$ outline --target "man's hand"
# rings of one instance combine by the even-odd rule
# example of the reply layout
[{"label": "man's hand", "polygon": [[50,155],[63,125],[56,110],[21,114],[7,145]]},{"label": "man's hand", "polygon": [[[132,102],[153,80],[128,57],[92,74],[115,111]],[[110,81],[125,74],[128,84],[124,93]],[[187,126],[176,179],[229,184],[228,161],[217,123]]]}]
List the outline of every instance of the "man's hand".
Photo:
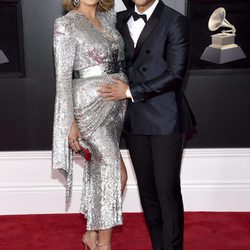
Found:
[{"label": "man's hand", "polygon": [[126,91],[129,87],[127,83],[121,80],[112,78],[112,84],[100,84],[99,90],[98,91],[100,96],[104,98],[104,100],[111,101],[127,99],[126,93]]}]

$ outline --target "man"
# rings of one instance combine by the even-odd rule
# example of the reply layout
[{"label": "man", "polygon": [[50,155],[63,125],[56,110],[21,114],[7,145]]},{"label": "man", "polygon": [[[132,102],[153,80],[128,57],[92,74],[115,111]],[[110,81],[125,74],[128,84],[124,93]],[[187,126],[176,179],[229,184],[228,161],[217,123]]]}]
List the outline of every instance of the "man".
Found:
[{"label": "man", "polygon": [[184,16],[163,4],[162,0],[134,0],[135,8],[118,13],[117,26],[125,41],[126,69],[129,81],[129,88],[125,82],[114,79],[114,84],[110,85],[103,84],[100,89],[100,95],[107,100],[118,100],[126,98],[130,98],[124,124],[125,136],[137,178],[142,206],[151,238],[153,249],[176,250],[183,249],[183,207],[180,183],[180,170],[184,139],[184,133],[192,130],[194,125],[194,119],[183,94],[183,80],[187,70],[189,58],[188,33],[188,22]]}]

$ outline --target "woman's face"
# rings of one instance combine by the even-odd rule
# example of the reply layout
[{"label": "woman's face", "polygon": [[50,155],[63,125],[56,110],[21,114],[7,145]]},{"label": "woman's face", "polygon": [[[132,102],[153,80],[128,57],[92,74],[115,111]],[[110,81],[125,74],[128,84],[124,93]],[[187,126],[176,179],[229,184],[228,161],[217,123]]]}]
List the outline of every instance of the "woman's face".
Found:
[{"label": "woman's face", "polygon": [[98,0],[80,0],[80,4],[91,6],[95,5],[100,1]]}]

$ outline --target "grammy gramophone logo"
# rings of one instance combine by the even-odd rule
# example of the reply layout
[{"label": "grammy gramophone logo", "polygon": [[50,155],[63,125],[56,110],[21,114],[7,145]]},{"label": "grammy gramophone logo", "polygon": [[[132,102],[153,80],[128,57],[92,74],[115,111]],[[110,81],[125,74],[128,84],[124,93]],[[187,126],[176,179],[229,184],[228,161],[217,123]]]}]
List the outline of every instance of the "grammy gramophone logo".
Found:
[{"label": "grammy gramophone logo", "polygon": [[4,52],[0,49],[0,64],[8,63],[9,61],[7,57]]},{"label": "grammy gramophone logo", "polygon": [[235,26],[234,26],[226,20],[226,12],[224,8],[220,7],[215,10],[212,14],[210,18],[208,23],[208,27],[210,31],[215,31],[222,27],[230,28],[226,30],[222,30],[222,32],[217,34],[211,35],[212,40],[212,44],[206,48],[201,57],[202,60],[208,61],[214,63],[221,64],[241,59],[246,57],[246,56],[239,45],[235,44],[236,30]]}]

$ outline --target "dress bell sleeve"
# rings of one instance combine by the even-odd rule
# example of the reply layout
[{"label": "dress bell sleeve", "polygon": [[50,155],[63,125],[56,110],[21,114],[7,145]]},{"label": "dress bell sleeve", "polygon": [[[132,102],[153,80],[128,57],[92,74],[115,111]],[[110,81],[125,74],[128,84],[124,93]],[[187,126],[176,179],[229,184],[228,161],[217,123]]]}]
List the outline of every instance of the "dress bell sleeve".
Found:
[{"label": "dress bell sleeve", "polygon": [[69,202],[71,197],[73,170],[73,162],[72,151],[68,145],[68,136],[74,116],[73,108],[72,85],[72,74],[75,55],[75,49],[76,45],[75,38],[70,36],[70,29],[71,27],[68,21],[64,17],[60,17],[55,21],[54,28],[54,58],[55,64],[56,86],[55,108],[54,113],[53,139],[52,156],[52,169],[61,169],[66,179],[66,202]]}]

